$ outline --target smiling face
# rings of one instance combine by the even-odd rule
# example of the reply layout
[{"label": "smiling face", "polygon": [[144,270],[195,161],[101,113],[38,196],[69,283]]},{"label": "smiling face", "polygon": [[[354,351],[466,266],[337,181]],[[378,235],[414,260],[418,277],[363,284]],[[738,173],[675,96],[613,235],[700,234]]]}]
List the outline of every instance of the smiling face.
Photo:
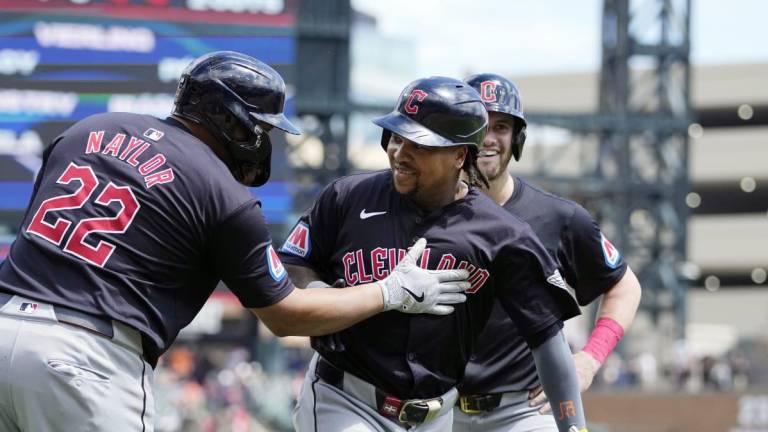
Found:
[{"label": "smiling face", "polygon": [[467,148],[463,145],[448,147],[431,147],[419,145],[396,134],[392,134],[387,146],[387,153],[392,171],[395,188],[398,193],[409,196],[424,207],[429,208],[432,204],[441,202],[448,197],[453,198],[461,168],[467,155]]},{"label": "smiling face", "polygon": [[478,166],[481,172],[487,177],[489,181],[493,181],[501,176],[506,174],[508,165],[512,157],[511,147],[512,143],[514,128],[514,121],[510,116],[496,112],[489,112],[489,128],[478,156]]}]

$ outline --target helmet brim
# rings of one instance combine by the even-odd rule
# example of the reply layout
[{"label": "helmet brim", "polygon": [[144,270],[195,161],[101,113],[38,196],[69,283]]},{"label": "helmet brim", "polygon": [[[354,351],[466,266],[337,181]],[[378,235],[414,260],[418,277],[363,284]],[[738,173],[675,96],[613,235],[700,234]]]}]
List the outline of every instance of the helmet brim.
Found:
[{"label": "helmet brim", "polygon": [[456,143],[443,137],[410,118],[397,111],[393,111],[387,115],[375,118],[371,121],[376,125],[382,127],[385,131],[382,137],[382,147],[386,149],[386,146],[389,139],[387,132],[396,134],[408,140],[420,145],[434,147],[446,147],[462,145],[474,145],[474,143]]},{"label": "helmet brim", "polygon": [[507,115],[521,122],[522,126],[526,126],[527,122],[522,112],[517,110],[510,109],[497,103],[487,103],[486,101],[485,106],[488,112],[495,112]]},{"label": "helmet brim", "polygon": [[273,114],[260,113],[250,112],[251,115],[258,120],[273,126],[287,133],[295,135],[300,135],[301,131],[292,123],[288,119],[283,113]]}]

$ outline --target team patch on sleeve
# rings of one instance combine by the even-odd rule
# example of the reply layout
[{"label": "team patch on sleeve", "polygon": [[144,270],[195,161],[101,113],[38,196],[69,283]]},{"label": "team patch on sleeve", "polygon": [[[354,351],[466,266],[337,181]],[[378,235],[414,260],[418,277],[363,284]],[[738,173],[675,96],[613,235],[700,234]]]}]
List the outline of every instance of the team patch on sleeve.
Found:
[{"label": "team patch on sleeve", "polygon": [[606,264],[609,267],[613,269],[617,268],[621,260],[621,256],[619,252],[607,238],[601,233],[601,245]]},{"label": "team patch on sleeve", "polygon": [[291,232],[281,248],[281,251],[302,257],[306,257],[308,255],[311,248],[309,233],[309,228],[307,224],[303,222],[299,222]]},{"label": "team patch on sleeve", "polygon": [[270,245],[267,251],[267,258],[269,271],[272,278],[276,281],[280,281],[285,277],[287,273],[285,268],[281,262],[274,248]]}]

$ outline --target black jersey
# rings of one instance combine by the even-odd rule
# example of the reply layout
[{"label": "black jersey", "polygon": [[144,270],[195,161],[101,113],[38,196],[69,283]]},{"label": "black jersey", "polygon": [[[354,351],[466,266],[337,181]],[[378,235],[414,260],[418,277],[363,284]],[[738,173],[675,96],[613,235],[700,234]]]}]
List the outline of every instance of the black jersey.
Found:
[{"label": "black jersey", "polygon": [[[515,187],[513,195],[503,206],[507,211],[518,216],[530,225],[551,255],[556,258],[566,281],[573,290],[579,304],[586,305],[615,285],[623,277],[627,267],[616,248],[607,240],[590,214],[576,203],[550,194],[533,187],[520,179],[515,178]],[[482,394],[529,390],[537,386],[539,382],[532,354],[525,343],[524,334],[506,315],[501,305],[497,303],[467,367],[464,378],[458,389],[465,394]]]},{"label": "black jersey", "polygon": [[0,290],[106,317],[125,323],[143,332],[158,355],[172,343],[179,331],[193,319],[220,280],[224,281],[246,307],[270,306],[289,294],[293,287],[273,247],[259,204],[248,188],[238,183],[214,152],[173,119],[162,120],[146,115],[112,113],[93,116],[80,121],[59,136],[46,151],[20,232],[0,270]]},{"label": "black jersey", "polygon": [[394,189],[391,172],[387,170],[374,173],[354,175],[337,180],[324,190],[315,204],[298,222],[281,248],[282,262],[314,268],[328,283],[343,278],[349,286],[384,279],[419,237],[427,238],[427,247],[419,261],[420,266],[431,269],[464,268],[469,271],[471,285],[466,302],[456,307],[455,313],[446,316],[412,315],[391,311],[374,316],[338,333],[343,351],[317,348],[321,355],[336,366],[402,398],[430,397],[444,393],[458,383],[480,330],[484,327],[497,295],[511,317],[523,330],[523,337],[533,339],[539,332],[555,330],[561,319],[569,318],[578,308],[563,287],[554,262],[534,236],[529,226],[500,207],[476,189],[470,188],[467,196],[433,212],[425,213]]}]

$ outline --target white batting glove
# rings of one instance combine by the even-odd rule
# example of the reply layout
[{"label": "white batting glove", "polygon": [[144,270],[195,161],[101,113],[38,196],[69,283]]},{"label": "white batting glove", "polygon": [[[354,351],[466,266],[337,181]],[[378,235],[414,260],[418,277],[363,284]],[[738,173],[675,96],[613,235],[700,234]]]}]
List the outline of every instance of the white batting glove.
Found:
[{"label": "white batting glove", "polygon": [[420,238],[409,251],[405,258],[398,264],[388,277],[378,282],[382,291],[385,311],[396,309],[402,312],[414,314],[425,313],[440,315],[447,315],[454,311],[452,304],[462,303],[466,300],[466,296],[463,292],[471,286],[467,280],[470,274],[465,270],[428,270],[420,268],[416,263],[426,246],[425,238]]}]

